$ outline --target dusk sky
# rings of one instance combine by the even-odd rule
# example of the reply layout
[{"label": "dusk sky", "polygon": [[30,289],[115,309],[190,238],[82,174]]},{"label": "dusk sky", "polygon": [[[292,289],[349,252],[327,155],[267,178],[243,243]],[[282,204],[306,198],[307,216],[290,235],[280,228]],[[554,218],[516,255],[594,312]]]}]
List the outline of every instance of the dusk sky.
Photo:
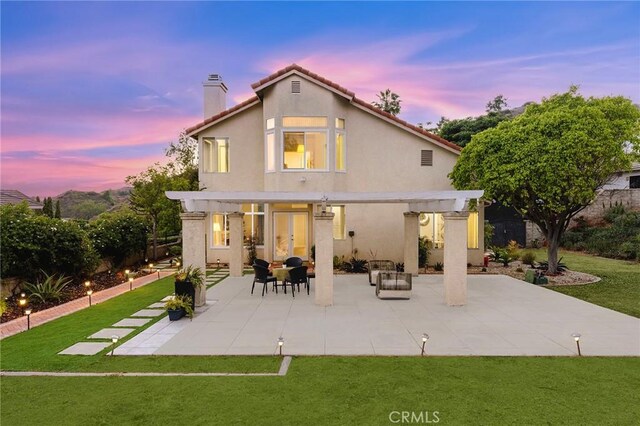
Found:
[{"label": "dusk sky", "polygon": [[360,99],[373,100],[378,91],[390,88],[403,99],[401,118],[414,123],[482,114],[488,100],[502,93],[514,107],[578,84],[585,95],[623,95],[640,104],[640,3],[362,3],[92,3],[13,3],[1,2],[1,184],[3,189],[18,189],[31,196],[56,195],[68,189],[95,190],[124,187],[124,178],[164,159],[164,148],[181,130],[202,120],[202,83],[209,73],[221,73],[228,88],[228,108],[252,96],[250,84],[285,66],[295,62],[355,92]]}]

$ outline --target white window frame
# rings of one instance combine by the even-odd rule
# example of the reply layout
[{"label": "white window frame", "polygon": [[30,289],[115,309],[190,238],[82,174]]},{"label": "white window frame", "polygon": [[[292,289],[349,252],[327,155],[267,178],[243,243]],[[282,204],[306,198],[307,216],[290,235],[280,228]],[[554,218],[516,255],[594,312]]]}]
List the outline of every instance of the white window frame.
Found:
[{"label": "white window frame", "polygon": [[[210,248],[219,249],[228,249],[230,246],[226,243],[229,239],[228,230],[227,232],[228,226],[228,213],[212,212],[210,215],[211,231]],[[215,232],[214,227],[214,223],[213,219],[215,215],[221,215],[223,218],[223,230],[220,232],[227,233],[226,238],[224,238],[225,244],[223,245],[215,245],[215,238],[214,236]]]},{"label": "white window frame", "polygon": [[[270,129],[265,132],[265,164],[265,173],[274,173],[278,171],[277,157],[278,151],[278,146],[275,129]],[[273,169],[268,168],[269,161],[268,138],[269,135],[273,135],[273,144],[274,156]],[[284,162],[284,157],[283,160]]]},{"label": "white window frame", "polygon": [[[226,174],[230,173],[231,164],[230,143],[230,137],[202,137],[202,154],[201,158],[203,158],[202,167],[202,173],[213,174]],[[218,140],[222,140],[226,141],[227,149],[227,171],[223,172],[218,171]],[[212,149],[215,154],[214,158],[215,162],[212,161],[212,166],[215,165],[216,171],[206,171],[206,162],[210,160],[205,157],[205,144],[210,143],[212,144]]]},{"label": "white window frame", "polygon": [[[346,130],[342,129],[337,129],[336,127],[335,131],[334,150],[334,169],[336,173],[347,173],[347,134]],[[337,151],[337,142],[338,134],[340,134],[343,136],[344,154],[344,170],[338,170],[337,167],[338,162],[337,159],[338,152]]]},{"label": "white window frame", "polygon": [[[281,142],[279,152],[281,161],[280,163],[281,171],[287,173],[295,173],[306,172],[304,173],[326,172],[330,172],[329,151],[329,134],[328,129],[324,128],[282,128],[280,133],[281,137]],[[306,155],[306,133],[325,133],[325,169],[310,169],[306,168],[306,158],[305,161],[305,168],[295,169],[291,169],[285,168],[284,157],[284,152],[285,142],[284,133],[305,133],[305,157]]]},{"label": "white window frame", "polygon": [[[254,223],[253,218],[257,216],[261,216],[266,219],[265,211],[265,207],[263,203],[263,207],[262,212],[258,211],[257,206],[260,203],[249,203],[251,211],[243,211],[245,215],[244,218],[250,217],[251,219],[250,224],[251,222],[251,230],[250,235],[254,235]],[[265,219],[263,219],[263,228],[262,232],[263,232],[262,238],[263,242],[262,244],[257,244],[256,247],[264,247],[265,236],[266,232],[265,227]],[[243,238],[244,240],[244,235]]]},{"label": "white window frame", "polygon": [[343,213],[343,238],[336,238],[334,233],[333,238],[333,240],[338,241],[344,241],[347,239],[347,235],[346,216],[346,205],[332,205],[327,207],[328,211],[335,213],[334,214],[334,220],[333,218],[334,222],[337,215],[337,214],[338,213],[333,210],[334,207],[341,208],[341,209]]}]

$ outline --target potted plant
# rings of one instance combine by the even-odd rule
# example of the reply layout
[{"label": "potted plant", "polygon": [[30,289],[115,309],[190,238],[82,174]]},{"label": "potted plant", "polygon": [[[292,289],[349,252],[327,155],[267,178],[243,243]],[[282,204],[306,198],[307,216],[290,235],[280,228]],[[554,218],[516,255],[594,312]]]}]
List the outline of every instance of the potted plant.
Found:
[{"label": "potted plant", "polygon": [[192,300],[189,296],[181,295],[176,295],[165,303],[165,308],[168,313],[170,321],[175,321],[181,318],[186,315],[191,319],[193,318]]},{"label": "potted plant", "polygon": [[191,299],[191,308],[195,309],[196,292],[203,291],[204,285],[204,275],[199,267],[194,267],[193,265],[189,265],[177,273],[175,280],[175,294],[180,295],[189,296]]}]

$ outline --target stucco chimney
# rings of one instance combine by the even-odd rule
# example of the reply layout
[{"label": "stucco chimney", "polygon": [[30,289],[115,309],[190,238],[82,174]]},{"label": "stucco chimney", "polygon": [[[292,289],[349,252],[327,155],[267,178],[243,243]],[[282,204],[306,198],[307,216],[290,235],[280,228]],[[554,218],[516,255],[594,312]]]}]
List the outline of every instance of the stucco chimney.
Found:
[{"label": "stucco chimney", "polygon": [[217,114],[225,110],[226,108],[226,96],[227,88],[222,79],[222,76],[218,74],[210,74],[207,81],[203,82],[204,94],[204,117],[208,118]]}]

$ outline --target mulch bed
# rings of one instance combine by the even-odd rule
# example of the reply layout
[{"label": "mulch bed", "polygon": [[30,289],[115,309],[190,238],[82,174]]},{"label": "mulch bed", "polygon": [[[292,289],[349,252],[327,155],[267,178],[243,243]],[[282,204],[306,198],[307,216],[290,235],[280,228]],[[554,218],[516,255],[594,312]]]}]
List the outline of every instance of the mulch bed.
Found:
[{"label": "mulch bed", "polygon": [[[28,305],[32,310],[32,313],[53,307],[86,296],[87,289],[84,284],[84,280],[79,281],[74,281],[63,290],[62,296],[60,301],[51,301],[43,303],[36,299],[29,300]],[[123,272],[112,273],[109,271],[96,274],[92,277],[91,284],[91,289],[96,292],[127,282],[127,278]],[[7,308],[0,318],[0,323],[7,322],[24,315],[23,309],[19,306],[18,301],[20,298],[19,294],[6,299]],[[138,270],[140,271],[133,271],[130,275],[135,278],[141,277],[149,274],[148,271]]]}]

